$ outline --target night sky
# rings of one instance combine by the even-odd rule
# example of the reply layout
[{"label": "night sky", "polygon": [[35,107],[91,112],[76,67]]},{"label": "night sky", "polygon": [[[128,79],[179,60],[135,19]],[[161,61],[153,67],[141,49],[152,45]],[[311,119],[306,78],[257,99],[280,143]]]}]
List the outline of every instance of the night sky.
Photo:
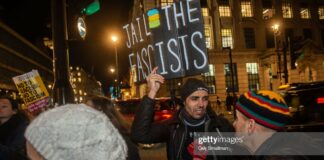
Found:
[{"label": "night sky", "polygon": [[[79,66],[85,69],[89,73],[94,74],[96,78],[102,82],[105,88],[112,83],[114,76],[109,72],[109,68],[115,66],[115,53],[113,44],[110,37],[113,32],[119,34],[121,37],[122,26],[128,22],[130,11],[133,1],[131,0],[100,0],[100,11],[92,15],[86,16],[87,30],[87,36],[84,40],[80,40],[72,31],[76,24],[73,20],[76,15],[71,13],[71,11],[76,4],[73,4],[78,0],[66,0],[68,5],[67,8],[68,13],[67,22],[68,20],[69,41],[70,65],[75,66]],[[50,0],[0,0],[0,19],[9,26],[24,37],[33,43],[40,43],[43,37],[51,37],[51,17]],[[127,78],[128,74],[128,66],[129,66],[127,58],[128,52],[122,48],[126,45],[122,44],[125,40],[121,39],[117,45],[119,62],[119,71],[120,79]]]}]

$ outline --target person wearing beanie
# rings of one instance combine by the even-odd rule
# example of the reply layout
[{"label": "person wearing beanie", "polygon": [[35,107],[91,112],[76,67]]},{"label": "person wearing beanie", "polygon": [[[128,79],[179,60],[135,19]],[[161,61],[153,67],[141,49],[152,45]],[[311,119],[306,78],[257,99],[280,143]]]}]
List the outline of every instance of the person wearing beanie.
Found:
[{"label": "person wearing beanie", "polygon": [[194,78],[188,78],[181,90],[181,98],[183,102],[183,107],[175,113],[171,119],[165,122],[160,123],[156,122],[154,124],[154,107],[155,101],[154,99],[161,86],[164,82],[164,77],[156,73],[158,67],[155,67],[152,72],[147,78],[148,94],[144,96],[136,113],[134,121],[132,125],[131,133],[131,137],[135,142],[147,144],[154,143],[167,143],[167,155],[169,160],[205,159],[217,159],[217,155],[212,153],[197,155],[193,153],[194,141],[193,141],[195,133],[200,132],[215,132],[221,135],[221,132],[233,132],[234,130],[233,126],[225,119],[216,115],[208,105],[208,88],[202,81]]},{"label": "person wearing beanie", "polygon": [[127,147],[122,137],[118,131],[113,125],[106,115],[84,104],[68,104],[46,111],[33,120],[26,130],[25,135],[27,142],[27,153],[31,160],[107,160],[125,160],[127,156]]},{"label": "person wearing beanie", "polygon": [[[236,108],[236,118],[233,123],[237,137],[243,137],[243,145],[249,150],[251,154],[256,155],[258,160],[265,159],[308,159],[307,157],[301,154],[305,153],[305,147],[310,148],[314,153],[320,149],[321,147],[314,142],[309,143],[305,140],[311,141],[310,138],[303,134],[285,134],[284,128],[289,122],[291,117],[288,106],[283,98],[278,94],[272,91],[266,90],[260,90],[255,92],[251,91],[245,93],[240,96],[235,106]],[[297,155],[299,156],[292,156]]]}]

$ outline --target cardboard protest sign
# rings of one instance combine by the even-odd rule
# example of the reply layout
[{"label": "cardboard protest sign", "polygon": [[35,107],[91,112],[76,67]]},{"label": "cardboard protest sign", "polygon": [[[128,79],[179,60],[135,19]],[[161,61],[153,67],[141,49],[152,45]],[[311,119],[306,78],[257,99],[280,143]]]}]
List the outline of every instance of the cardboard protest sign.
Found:
[{"label": "cardboard protest sign", "polygon": [[23,100],[29,111],[34,111],[40,108],[43,108],[48,103],[49,95],[47,90],[37,70],[32,70],[32,71],[12,78]]},{"label": "cardboard protest sign", "polygon": [[138,81],[143,81],[155,65],[159,66],[158,73],[162,75],[167,79],[176,78],[208,72],[208,58],[204,34],[203,19],[201,13],[200,1],[196,0],[181,0],[171,5],[149,10],[147,13],[140,18],[137,18],[135,22],[128,24],[123,27],[127,36],[128,41],[126,43],[127,48],[131,49],[132,51],[129,55],[130,66],[136,68]]}]

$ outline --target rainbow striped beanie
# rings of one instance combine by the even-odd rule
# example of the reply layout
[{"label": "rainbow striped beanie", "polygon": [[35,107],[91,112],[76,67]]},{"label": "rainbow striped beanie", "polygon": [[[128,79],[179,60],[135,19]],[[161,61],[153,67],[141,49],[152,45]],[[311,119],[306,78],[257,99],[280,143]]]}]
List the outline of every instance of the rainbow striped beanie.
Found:
[{"label": "rainbow striped beanie", "polygon": [[291,117],[290,114],[289,109],[284,99],[278,94],[272,91],[265,90],[261,90],[256,92],[250,91],[245,93],[240,96],[238,101],[236,104],[236,109],[250,119],[254,119],[257,123],[268,128],[276,130],[281,130],[289,121]]}]

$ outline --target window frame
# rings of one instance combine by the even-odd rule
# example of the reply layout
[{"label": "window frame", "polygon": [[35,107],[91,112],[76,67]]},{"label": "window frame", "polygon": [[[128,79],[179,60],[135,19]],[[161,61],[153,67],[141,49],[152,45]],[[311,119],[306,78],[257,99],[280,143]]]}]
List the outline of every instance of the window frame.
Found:
[{"label": "window frame", "polygon": [[231,10],[229,5],[220,5],[218,8],[220,17],[231,17]]},{"label": "window frame", "polygon": [[318,7],[318,15],[320,20],[324,20],[324,5],[322,5]]},{"label": "window frame", "polygon": [[[291,3],[287,1],[283,1],[282,4],[282,9],[281,7],[282,11],[282,17],[288,19],[289,19],[293,18],[293,14],[292,3]],[[284,10],[288,9],[287,10],[287,11]]]},{"label": "window frame", "polygon": [[[300,8],[300,18],[303,19],[311,19],[311,15],[310,10],[309,8]],[[305,13],[302,13],[303,12]]]},{"label": "window frame", "polygon": [[[250,17],[254,17],[253,7],[252,2],[251,0],[241,0],[240,7],[241,5],[241,16],[244,17],[248,18]],[[246,10],[244,13],[243,10]]]},{"label": "window frame", "polygon": [[254,63],[246,63],[246,71],[248,75],[248,85],[249,91],[255,91],[260,89],[260,85],[259,70],[258,63],[252,62]]},{"label": "window frame", "polygon": [[256,48],[255,41],[255,29],[251,27],[245,27],[243,28],[245,43],[245,47],[248,49],[252,49]]},{"label": "window frame", "polygon": [[221,31],[221,37],[222,43],[222,47],[229,47],[233,48],[233,40],[234,42],[233,36],[232,29],[228,28],[222,28]]},{"label": "window frame", "polygon": [[215,71],[215,66],[213,64],[209,64],[209,72],[204,73],[203,76],[203,80],[207,86],[209,91],[209,94],[216,94],[216,86]]},{"label": "window frame", "polygon": [[175,2],[173,1],[175,0],[160,0],[160,7],[164,7],[165,6],[170,5]]}]

